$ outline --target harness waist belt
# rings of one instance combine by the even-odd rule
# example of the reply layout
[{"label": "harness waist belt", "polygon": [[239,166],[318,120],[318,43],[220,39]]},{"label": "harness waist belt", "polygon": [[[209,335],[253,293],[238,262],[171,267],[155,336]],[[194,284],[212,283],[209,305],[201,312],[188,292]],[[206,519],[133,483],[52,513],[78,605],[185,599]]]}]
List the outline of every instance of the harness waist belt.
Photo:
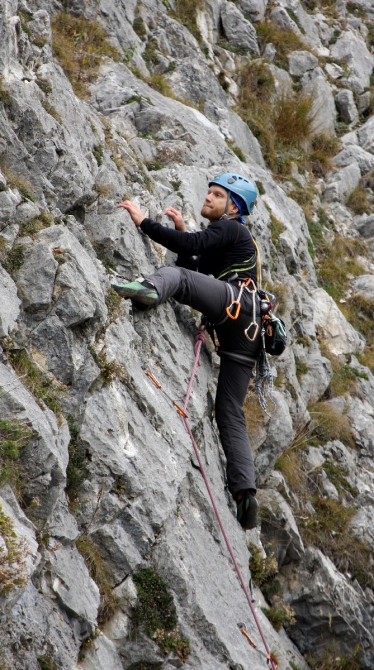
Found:
[{"label": "harness waist belt", "polygon": [[222,356],[238,362],[246,363],[252,365],[252,366],[256,364],[257,359],[252,357],[246,356],[245,354],[241,354],[236,352],[231,352],[223,351],[222,349],[218,348],[217,353],[220,356]]}]

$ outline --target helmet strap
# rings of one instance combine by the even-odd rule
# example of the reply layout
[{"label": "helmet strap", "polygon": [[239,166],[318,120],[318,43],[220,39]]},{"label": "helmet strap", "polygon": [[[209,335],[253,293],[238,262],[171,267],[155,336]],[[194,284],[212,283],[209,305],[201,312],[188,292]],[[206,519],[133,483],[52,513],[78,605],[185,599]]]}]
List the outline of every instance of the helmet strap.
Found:
[{"label": "helmet strap", "polygon": [[224,214],[219,218],[224,219],[236,218],[236,215],[228,215],[228,210],[230,202],[231,196],[230,192],[228,190],[227,192],[227,197],[225,209]]}]

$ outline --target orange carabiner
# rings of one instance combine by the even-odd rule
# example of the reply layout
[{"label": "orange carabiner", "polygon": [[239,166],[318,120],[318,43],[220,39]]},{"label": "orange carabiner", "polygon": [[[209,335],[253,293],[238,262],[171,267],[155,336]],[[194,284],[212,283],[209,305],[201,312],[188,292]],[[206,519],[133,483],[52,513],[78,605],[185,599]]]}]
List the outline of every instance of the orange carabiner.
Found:
[{"label": "orange carabiner", "polygon": [[[238,317],[240,312],[241,306],[240,301],[236,300],[235,300],[229,305],[231,306],[226,307],[226,312],[229,318],[236,320]],[[233,306],[233,305],[237,305],[236,309],[234,314],[231,314],[231,310]]]},{"label": "orange carabiner", "polygon": [[177,411],[177,413],[181,415],[182,417],[187,418],[188,418],[188,415],[182,407],[175,401],[173,401],[173,405],[176,407]]}]

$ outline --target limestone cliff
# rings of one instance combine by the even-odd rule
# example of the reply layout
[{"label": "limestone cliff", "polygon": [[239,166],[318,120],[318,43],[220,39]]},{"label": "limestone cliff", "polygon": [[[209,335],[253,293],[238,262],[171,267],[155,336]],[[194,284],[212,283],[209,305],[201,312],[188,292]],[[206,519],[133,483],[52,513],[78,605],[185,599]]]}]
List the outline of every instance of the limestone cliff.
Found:
[{"label": "limestone cliff", "polygon": [[[142,314],[110,291],[110,276],[116,272],[130,281],[174,260],[174,256],[139,232],[117,202],[130,197],[151,217],[171,226],[162,213],[167,205],[181,210],[190,231],[199,230],[201,205],[210,177],[228,170],[243,173],[258,184],[259,198],[249,224],[261,248],[263,285],[279,296],[277,309],[289,328],[289,346],[281,358],[271,360],[276,382],[267,417],[250,389],[246,410],[258,474],[261,526],[245,535],[236,522],[234,506],[225,488],[224,462],[213,414],[217,360],[211,346],[204,349],[190,404],[190,419],[219,508],[247,582],[253,572],[255,607],[280,670],[374,668],[374,530],[374,335],[374,206],[373,7],[369,1],[278,0],[269,6],[265,0],[91,0],[1,0],[0,9],[0,505],[0,668],[16,670],[144,670],[183,667],[193,670],[263,670],[266,666],[262,643],[229,559],[182,422],[171,401],[183,402],[192,365],[196,314],[174,302]],[[237,627],[242,621],[260,650],[253,649]],[[164,388],[158,391],[145,373],[150,368]]]}]

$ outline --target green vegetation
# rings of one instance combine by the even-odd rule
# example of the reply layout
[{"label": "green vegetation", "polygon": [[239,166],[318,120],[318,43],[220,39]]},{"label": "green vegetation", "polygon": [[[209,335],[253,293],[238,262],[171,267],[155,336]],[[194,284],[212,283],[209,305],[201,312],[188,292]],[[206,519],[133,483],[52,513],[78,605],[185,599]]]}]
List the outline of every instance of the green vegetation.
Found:
[{"label": "green vegetation", "polygon": [[278,572],[277,560],[274,553],[264,556],[260,548],[251,541],[248,546],[250,553],[249,566],[253,583],[260,588],[268,581],[273,578]]},{"label": "green vegetation", "polygon": [[329,398],[341,396],[348,392],[354,391],[358,378],[368,379],[367,374],[350,366],[345,360],[330,353],[326,344],[322,342],[320,345],[321,353],[330,361],[333,373],[333,376],[327,391]]},{"label": "green vegetation", "polygon": [[316,403],[308,408],[312,417],[311,428],[309,435],[309,445],[319,446],[325,444],[329,441],[334,440],[339,440],[347,446],[354,446],[354,442],[349,421],[346,415],[341,414],[337,411],[327,402],[321,402]]},{"label": "green vegetation", "polygon": [[279,631],[283,625],[286,627],[295,624],[296,621],[294,616],[295,612],[291,607],[282,601],[279,597],[275,596],[274,599],[274,604],[272,604],[270,608],[263,607],[261,608],[263,612],[267,617],[275,630]]},{"label": "green vegetation", "polygon": [[10,170],[7,167],[2,160],[0,165],[1,169],[5,176],[7,180],[9,188],[16,188],[19,192],[22,197],[26,200],[35,201],[32,191],[32,185],[25,179],[20,176],[15,174]]},{"label": "green vegetation", "polygon": [[352,579],[356,579],[363,588],[367,586],[374,588],[374,560],[370,548],[356,536],[353,543],[350,531],[350,522],[357,510],[353,507],[344,506],[342,502],[324,498],[314,495],[312,499],[312,504],[316,514],[301,518],[300,531],[304,542],[321,550],[325,555],[329,556],[339,570],[350,574]]},{"label": "green vegetation", "polygon": [[20,486],[21,468],[18,460],[20,456],[20,452],[34,435],[33,430],[26,424],[17,419],[10,420],[3,418],[0,422],[0,484],[9,483],[20,498]]},{"label": "green vegetation", "polygon": [[79,489],[81,485],[88,475],[87,462],[87,449],[80,439],[78,430],[71,415],[66,416],[69,427],[70,434],[69,453],[69,460],[66,475],[66,492],[69,499],[70,503],[74,503]]},{"label": "green vegetation", "polygon": [[25,349],[8,350],[8,357],[13,367],[19,376],[22,376],[22,382],[30,391],[34,396],[39,405],[44,409],[43,402],[59,416],[61,413],[61,404],[60,399],[63,392],[63,386],[54,381],[36,365]]},{"label": "green vegetation", "polygon": [[226,138],[226,143],[229,147],[236,155],[242,162],[246,162],[246,159],[244,153],[241,148],[237,146],[234,142],[227,139]]},{"label": "green vegetation", "polygon": [[[52,224],[53,220],[53,215],[46,210],[42,210],[40,214],[35,218],[21,225],[19,234],[22,238],[22,236],[33,236],[41,230],[48,227]],[[15,249],[17,247],[12,247]],[[23,261],[23,255],[22,258]]]},{"label": "green vegetation", "polygon": [[324,656],[320,658],[315,658],[309,655],[305,658],[311,670],[362,670],[362,664],[360,660],[361,653],[358,645],[354,653],[348,657],[344,655],[342,655],[337,647],[329,648],[324,650]]},{"label": "green vegetation", "polygon": [[103,162],[104,148],[103,146],[99,144],[100,145],[95,145],[93,148],[93,154],[99,167],[101,166]]},{"label": "green vegetation", "polygon": [[351,485],[347,478],[349,471],[338,464],[329,459],[326,459],[322,466],[323,469],[326,473],[330,482],[335,486],[338,492],[341,496],[345,496],[347,492],[354,498],[358,496],[358,491],[355,487]]},{"label": "green vegetation", "polygon": [[121,315],[122,309],[122,299],[112,287],[107,292],[105,300],[108,311],[108,318],[109,322],[113,322]]},{"label": "green vegetation", "polygon": [[[329,231],[325,230],[327,222],[320,210],[318,222],[314,222],[308,221],[308,225],[309,231],[317,258],[316,263],[316,269],[320,284],[333,298],[336,302],[345,297],[350,281],[354,276],[358,276],[366,272],[364,266],[359,262],[358,257],[366,257],[368,253],[366,243],[356,238],[345,238],[338,234],[333,235],[333,240],[331,240],[332,232],[328,235]],[[341,307],[343,313],[345,308]]]},{"label": "green vegetation", "polygon": [[24,248],[22,245],[16,244],[9,250],[6,249],[5,241],[1,240],[0,249],[0,261],[6,271],[13,277],[14,277],[18,269],[22,266],[24,257]]},{"label": "green vegetation", "polygon": [[94,348],[95,347],[89,345],[89,350],[100,370],[100,375],[93,383],[94,386],[101,382],[103,386],[106,386],[113,382],[115,378],[121,378],[124,373],[123,367],[114,360],[110,361],[107,360],[106,352],[101,352],[97,353]]},{"label": "green vegetation", "polygon": [[271,236],[271,239],[276,249],[280,249],[280,236],[286,229],[283,223],[276,218],[274,214],[270,212],[270,223],[269,228]]},{"label": "green vegetation", "polygon": [[61,11],[55,17],[52,22],[53,44],[53,51],[73,86],[76,96],[87,97],[89,83],[95,79],[102,60],[106,56],[118,61],[120,56],[116,48],[109,43],[107,35],[104,29],[98,21],[90,21],[83,16],[77,17],[67,12]]},{"label": "green vegetation", "polygon": [[256,23],[256,29],[262,52],[267,44],[272,43],[276,49],[275,64],[284,69],[288,70],[288,56],[292,51],[299,50],[306,50],[307,47],[301,38],[290,29],[283,29],[268,21]]},{"label": "green vegetation", "polygon": [[[352,534],[350,530],[350,522],[357,509],[347,503],[358,494],[347,478],[348,472],[340,465],[327,458],[322,466],[329,479],[336,487],[340,497],[338,501],[333,499],[322,497],[319,491],[317,482],[305,472],[303,466],[302,451],[312,445],[319,445],[333,439],[339,439],[347,444],[353,445],[349,424],[346,416],[342,416],[326,403],[320,402],[310,409],[312,420],[311,424],[303,429],[294,442],[281,456],[276,463],[276,468],[282,472],[292,490],[298,497],[299,505],[295,511],[299,520],[299,529],[304,542],[319,549],[332,560],[340,571],[349,573],[352,579],[356,579],[363,588],[374,586],[374,560],[370,547],[357,537],[352,542]],[[314,513],[310,513],[305,506],[312,502]]]},{"label": "green vegetation", "polygon": [[289,173],[292,162],[306,160],[306,153],[304,148],[311,134],[313,121],[312,110],[313,98],[302,93],[286,94],[277,99],[275,92],[273,78],[267,65],[263,61],[259,60],[244,66],[238,75],[238,83],[240,90],[236,111],[246,122],[259,141],[266,161],[275,174],[284,175]]},{"label": "green vegetation", "polygon": [[19,538],[14,530],[13,522],[3,511],[0,503],[0,536],[1,540],[0,553],[0,595],[7,593],[16,587],[23,587],[26,583],[26,576],[25,572],[28,553],[24,540]]},{"label": "green vegetation", "polygon": [[357,215],[368,214],[372,213],[373,209],[373,204],[370,199],[368,193],[360,183],[352,192],[348,198],[346,203],[349,208]]},{"label": "green vegetation", "polygon": [[98,586],[100,593],[100,604],[98,614],[98,621],[99,625],[103,625],[106,621],[112,617],[119,607],[117,598],[113,593],[110,583],[108,570],[106,565],[99,553],[97,547],[90,537],[82,534],[76,541],[76,545],[78,550],[84,559],[91,577]]},{"label": "green vegetation", "polygon": [[306,374],[309,370],[309,369],[308,365],[295,355],[295,360],[296,376],[299,381],[301,380],[302,376]]},{"label": "green vegetation", "polygon": [[281,591],[280,581],[274,578],[278,573],[278,566],[275,554],[271,552],[264,556],[260,548],[251,542],[247,545],[250,552],[249,566],[253,583],[261,589],[265,597],[269,599]]},{"label": "green vegetation", "polygon": [[1,104],[5,107],[9,107],[10,103],[10,95],[9,90],[5,84],[4,85],[4,80],[1,76],[0,79],[0,104]]},{"label": "green vegetation", "polygon": [[132,619],[135,629],[141,626],[149,637],[155,639],[160,648],[166,653],[174,651],[184,663],[190,652],[190,646],[188,638],[180,637],[177,628],[177,615],[173,598],[164,580],[153,568],[145,568],[132,576],[138,592],[138,599],[133,611]]},{"label": "green vegetation", "polygon": [[201,45],[202,40],[201,35],[198,29],[196,19],[197,11],[204,9],[204,0],[175,0],[175,11],[170,10],[169,13],[171,17],[175,19],[186,27]]},{"label": "green vegetation", "polygon": [[61,116],[55,108],[46,100],[41,100],[41,103],[43,107],[48,114],[52,116],[59,122],[61,122]]},{"label": "green vegetation", "polygon": [[46,654],[42,654],[44,655],[38,656],[38,661],[40,668],[40,670],[58,670],[58,668],[56,664],[52,658],[48,655]]}]

